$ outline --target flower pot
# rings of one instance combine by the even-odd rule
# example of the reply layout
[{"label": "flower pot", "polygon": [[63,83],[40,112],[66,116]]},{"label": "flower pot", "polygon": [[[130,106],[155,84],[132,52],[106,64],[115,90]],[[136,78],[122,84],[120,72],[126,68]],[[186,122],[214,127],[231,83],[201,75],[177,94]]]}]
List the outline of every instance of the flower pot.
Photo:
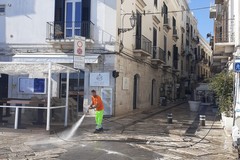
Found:
[{"label": "flower pot", "polygon": [[228,117],[223,113],[221,114],[222,118],[223,124],[225,130],[230,131],[232,130],[233,124],[233,117]]},{"label": "flower pot", "polygon": [[202,102],[196,101],[188,101],[190,107],[190,111],[195,112],[197,112],[199,110],[200,104]]}]

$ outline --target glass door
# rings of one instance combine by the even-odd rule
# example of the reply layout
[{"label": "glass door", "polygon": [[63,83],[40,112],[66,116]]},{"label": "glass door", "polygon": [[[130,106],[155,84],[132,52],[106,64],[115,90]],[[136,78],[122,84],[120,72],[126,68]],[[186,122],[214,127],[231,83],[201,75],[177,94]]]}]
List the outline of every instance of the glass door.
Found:
[{"label": "glass door", "polygon": [[82,12],[82,0],[66,0],[65,17],[65,37],[68,38],[74,37],[76,34],[76,36],[80,36],[81,34],[81,30]]}]

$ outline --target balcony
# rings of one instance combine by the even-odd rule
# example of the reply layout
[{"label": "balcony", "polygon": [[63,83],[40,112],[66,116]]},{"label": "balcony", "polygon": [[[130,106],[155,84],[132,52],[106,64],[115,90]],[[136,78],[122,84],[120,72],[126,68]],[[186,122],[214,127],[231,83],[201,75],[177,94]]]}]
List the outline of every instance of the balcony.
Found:
[{"label": "balcony", "polygon": [[214,5],[210,7],[210,18],[216,18],[216,12],[217,10],[216,5]]},{"label": "balcony", "polygon": [[214,50],[215,48],[214,52],[215,54],[224,53],[230,53],[234,52],[235,39],[235,35],[234,32],[225,33],[223,32],[218,32],[217,30],[217,33],[214,38],[215,39]]},{"label": "balcony", "polygon": [[181,44],[181,50],[180,54],[183,58],[184,57],[186,52],[185,49],[184,44]]},{"label": "balcony", "polygon": [[206,66],[208,63],[208,59],[203,59],[202,61]]},{"label": "balcony", "polygon": [[173,27],[173,39],[175,42],[179,39],[177,27]]},{"label": "balcony", "polygon": [[192,39],[197,45],[199,42],[199,37],[197,36],[193,36]]},{"label": "balcony", "polygon": [[54,43],[59,43],[74,42],[74,36],[81,36],[86,38],[86,42],[91,42],[93,41],[94,25],[91,21],[75,22],[66,22],[58,21],[60,22],[54,21],[56,22],[47,22],[47,36],[46,38],[47,42]]},{"label": "balcony", "polygon": [[223,4],[224,2],[224,0],[215,0],[215,4]]},{"label": "balcony", "polygon": [[168,32],[171,28],[171,23],[170,19],[172,19],[166,14],[164,14],[164,18],[163,25],[165,31]]},{"label": "balcony", "polygon": [[163,50],[159,47],[152,47],[152,59],[151,60],[153,64],[160,64],[165,63],[165,54]]},{"label": "balcony", "polygon": [[152,50],[152,41],[151,41],[147,38],[145,36],[141,35],[142,36],[136,36],[135,49],[134,48],[133,52],[136,57],[146,57],[151,56]]}]

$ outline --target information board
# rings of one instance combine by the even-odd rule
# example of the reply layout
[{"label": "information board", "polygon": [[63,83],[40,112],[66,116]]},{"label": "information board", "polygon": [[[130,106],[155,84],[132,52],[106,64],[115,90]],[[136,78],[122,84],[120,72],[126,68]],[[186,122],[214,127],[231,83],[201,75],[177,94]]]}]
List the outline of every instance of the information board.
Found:
[{"label": "information board", "polygon": [[110,73],[108,72],[104,73],[90,73],[90,86],[96,87],[97,86],[109,86],[110,84]]},{"label": "information board", "polygon": [[19,91],[20,93],[31,94],[45,94],[46,92],[46,79],[42,78],[27,78],[23,77],[25,78],[19,78]]}]

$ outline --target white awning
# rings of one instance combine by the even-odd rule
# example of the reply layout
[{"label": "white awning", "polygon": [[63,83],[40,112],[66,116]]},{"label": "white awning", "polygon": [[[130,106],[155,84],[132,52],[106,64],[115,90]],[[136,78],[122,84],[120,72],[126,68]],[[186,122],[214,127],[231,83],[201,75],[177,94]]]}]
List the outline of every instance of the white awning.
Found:
[{"label": "white awning", "polygon": [[[73,73],[78,71],[74,69],[73,68],[58,64],[50,62],[0,62],[0,74],[17,75],[29,75],[29,77],[34,78],[40,78],[44,77],[48,79],[47,88],[47,107],[43,107],[42,109],[46,109],[47,111],[46,126],[46,130],[49,131],[50,129],[50,120],[51,110],[54,109],[61,108],[65,108],[65,119],[64,126],[66,127],[68,123],[68,108],[69,88],[69,77],[70,73]],[[51,81],[52,77],[52,73],[67,73],[66,90],[66,98],[65,105],[63,106],[58,106],[52,107],[51,104],[51,97],[52,85]],[[15,119],[14,128],[18,130],[18,117],[19,109],[22,108],[29,108],[31,107],[21,106],[22,107],[16,106],[0,106],[3,108],[9,107],[11,108],[15,108]],[[30,108],[33,109],[34,106]],[[37,106],[36,109],[38,109]]]},{"label": "white awning", "polygon": [[28,75],[31,77],[38,77],[38,78],[42,77],[46,77],[48,73],[49,69],[49,64],[51,64],[51,72],[54,73],[73,73],[78,71],[70,67],[54,63],[48,62],[0,62],[0,74],[17,75]]},{"label": "white awning", "polygon": [[[73,63],[73,55],[61,53],[42,53],[43,54],[40,53],[36,54],[17,54],[12,57],[12,61],[15,62],[47,62],[60,63],[64,64],[65,63]],[[98,59],[100,55],[101,54],[86,54],[85,59],[85,63],[98,63]]]}]

